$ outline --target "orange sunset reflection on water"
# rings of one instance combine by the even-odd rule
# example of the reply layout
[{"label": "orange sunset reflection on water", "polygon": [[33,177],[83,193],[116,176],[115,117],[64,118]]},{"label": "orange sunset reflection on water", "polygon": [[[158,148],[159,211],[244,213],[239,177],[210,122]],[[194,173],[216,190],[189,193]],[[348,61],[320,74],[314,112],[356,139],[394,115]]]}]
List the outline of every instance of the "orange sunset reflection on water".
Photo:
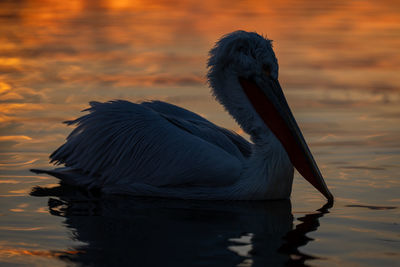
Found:
[{"label": "orange sunset reflection on water", "polygon": [[[394,262],[400,240],[393,237],[398,228],[400,154],[400,1],[208,1],[91,1],[10,0],[0,2],[0,197],[3,207],[0,211],[0,233],[11,229],[36,229],[31,231],[11,231],[0,244],[0,263],[19,262],[16,256],[6,260],[8,251],[17,251],[24,260],[54,256],[51,251],[68,251],[74,244],[67,236],[59,218],[48,214],[46,200],[26,196],[33,186],[55,184],[55,179],[30,174],[28,168],[49,168],[48,155],[62,143],[71,129],[60,122],[80,116],[91,100],[102,101],[121,99],[136,101],[154,99],[164,100],[195,111],[213,122],[244,135],[242,131],[210,94],[206,79],[207,52],[222,35],[240,29],[261,33],[272,39],[280,67],[280,81],[294,114],[337,201],[330,214],[325,216],[320,229],[312,234],[316,241],[304,246],[304,252],[322,258],[311,263],[324,265],[323,257],[334,264],[363,263],[361,248],[377,251],[373,262],[377,265]],[[292,198],[293,214],[316,210],[323,197],[296,175]],[[19,224],[21,220],[36,220],[34,224],[25,223]],[[390,209],[372,209],[376,206],[395,207]],[[40,242],[39,235],[50,237]],[[55,261],[39,263],[51,266]],[[347,240],[345,235],[354,237],[353,241]],[[351,252],[339,250],[342,245]],[[35,254],[24,251],[42,251]],[[36,244],[34,249],[27,244]],[[390,244],[379,240],[390,240]],[[360,250],[350,249],[359,246]]]}]

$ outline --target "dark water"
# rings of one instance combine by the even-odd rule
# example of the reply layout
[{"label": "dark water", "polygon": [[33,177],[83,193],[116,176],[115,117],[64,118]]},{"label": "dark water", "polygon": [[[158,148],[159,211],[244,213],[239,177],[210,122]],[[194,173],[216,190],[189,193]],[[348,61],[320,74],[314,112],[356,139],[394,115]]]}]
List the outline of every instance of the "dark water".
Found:
[{"label": "dark water", "polygon": [[[394,1],[270,1],[263,3],[256,1],[176,1],[76,1],[0,1],[0,265],[11,266],[118,265],[237,266],[256,266],[294,264],[321,266],[397,266],[400,258],[399,210],[400,204],[400,52],[400,4]],[[84,192],[58,187],[56,179],[30,174],[29,168],[49,168],[48,155],[62,143],[70,129],[59,122],[79,116],[89,101],[161,99],[190,109],[227,128],[243,133],[209,94],[205,79],[207,51],[220,36],[237,29],[254,30],[273,39],[280,66],[280,80],[290,105],[329,187],[337,200],[332,207],[326,206],[323,197],[296,173],[291,201],[255,202],[196,202],[99,196],[96,192]],[[53,190],[35,190],[35,196],[28,195],[36,185]]]}]

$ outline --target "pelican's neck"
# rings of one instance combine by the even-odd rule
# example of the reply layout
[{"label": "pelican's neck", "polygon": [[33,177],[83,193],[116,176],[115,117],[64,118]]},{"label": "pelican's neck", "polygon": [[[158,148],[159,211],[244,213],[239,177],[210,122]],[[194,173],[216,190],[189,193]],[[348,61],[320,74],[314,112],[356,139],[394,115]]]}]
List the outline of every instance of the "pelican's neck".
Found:
[{"label": "pelican's neck", "polygon": [[282,199],[290,197],[293,177],[293,167],[287,154],[281,143],[267,126],[251,104],[243,90],[236,75],[228,72],[224,72],[217,75],[211,76],[210,82],[214,89],[213,92],[217,99],[225,108],[245,132],[249,134],[253,143],[251,156],[247,159],[245,168],[237,188],[245,198],[264,199]]},{"label": "pelican's neck", "polygon": [[282,145],[272,132],[268,129],[256,137],[252,136],[254,143],[252,146],[252,153],[246,162],[245,169],[241,176],[240,188],[245,191],[242,193],[255,199],[286,199],[290,197],[291,190],[292,186],[294,169],[286,152]]},{"label": "pelican's neck", "polygon": [[[253,137],[253,133],[256,131],[262,131],[263,128],[266,127],[264,123],[252,106],[239,82],[238,75],[233,71],[225,70],[223,71],[215,71],[209,73],[209,80],[212,90],[212,92],[215,97],[246,133]],[[252,139],[253,142],[256,141]]]}]

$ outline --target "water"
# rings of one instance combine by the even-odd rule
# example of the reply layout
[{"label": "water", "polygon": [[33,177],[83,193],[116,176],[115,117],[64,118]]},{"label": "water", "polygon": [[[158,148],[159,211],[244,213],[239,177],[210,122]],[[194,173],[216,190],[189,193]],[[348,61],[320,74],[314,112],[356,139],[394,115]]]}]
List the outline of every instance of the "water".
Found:
[{"label": "water", "polygon": [[[228,2],[220,1],[151,1],[86,1],[0,1],[0,8],[0,238],[0,266],[120,265],[124,264],[151,265],[253,266],[296,264],[319,266],[396,266],[399,261],[400,236],[399,231],[400,107],[400,5],[395,1],[271,1],[264,3],[253,1]],[[250,203],[202,202],[138,199],[116,197],[100,198],[94,193],[57,188],[57,179],[30,174],[29,168],[49,168],[48,155],[63,142],[70,129],[60,122],[79,116],[89,101],[161,99],[190,109],[227,128],[243,133],[209,94],[205,79],[207,51],[220,36],[237,29],[254,30],[274,40],[274,47],[280,63],[280,82],[326,181],[336,200],[333,207],[324,207],[324,198],[296,173],[291,201]],[[46,191],[35,190],[36,197],[28,195],[36,185],[53,189]]]}]

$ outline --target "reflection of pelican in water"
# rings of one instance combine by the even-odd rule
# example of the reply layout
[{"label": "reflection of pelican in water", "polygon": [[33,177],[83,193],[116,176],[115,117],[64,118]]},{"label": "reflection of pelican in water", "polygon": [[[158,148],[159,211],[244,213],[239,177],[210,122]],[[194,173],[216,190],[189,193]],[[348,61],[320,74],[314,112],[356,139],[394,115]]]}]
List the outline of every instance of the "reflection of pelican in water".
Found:
[{"label": "reflection of pelican in water", "polygon": [[279,266],[288,263],[304,263],[304,260],[314,258],[300,253],[297,248],[304,245],[310,240],[305,237],[306,233],[318,229],[318,219],[324,212],[307,220],[292,230],[293,219],[290,201],[286,200],[257,202],[176,200],[153,198],[142,199],[123,196],[103,196],[93,197],[74,189],[68,192],[69,188],[63,186],[51,189],[36,188],[32,195],[57,195],[58,199],[50,198],[49,202],[50,214],[66,217],[65,224],[72,231],[74,239],[87,243],[73,248],[78,253],[66,253],[60,257],[61,259],[92,266],[127,266],[134,264],[140,266],[234,266],[246,262],[254,266]]},{"label": "reflection of pelican in water", "polygon": [[234,133],[218,126],[189,111],[164,102],[147,102],[136,104],[124,101],[114,101],[106,103],[92,102],[89,114],[67,123],[79,125],[68,137],[67,142],[51,154],[51,161],[67,166],[52,171],[32,170],[39,173],[43,172],[56,176],[66,183],[90,188],[99,187],[106,193],[128,194],[139,196],[157,196],[190,199],[286,199],[290,197],[293,175],[293,166],[329,200],[334,200],[327,187],[286,101],[278,80],[278,64],[270,41],[255,33],[237,31],[223,37],[210,52],[208,77],[213,93],[217,99],[236,120],[243,130],[251,136],[252,144]]}]

